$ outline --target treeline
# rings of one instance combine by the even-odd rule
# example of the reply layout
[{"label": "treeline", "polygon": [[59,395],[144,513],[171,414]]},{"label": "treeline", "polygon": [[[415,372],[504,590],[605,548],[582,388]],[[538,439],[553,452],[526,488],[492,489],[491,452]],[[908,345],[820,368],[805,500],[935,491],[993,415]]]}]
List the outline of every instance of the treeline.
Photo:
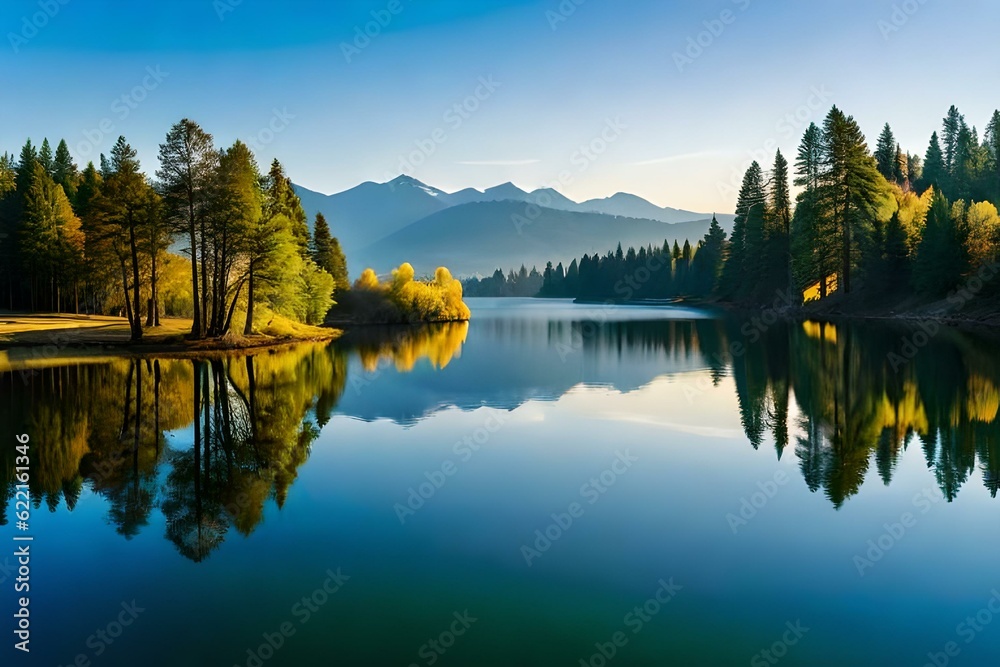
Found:
[{"label": "treeline", "polygon": [[[995,273],[991,267],[1000,243],[1000,111],[994,112],[981,139],[954,105],[945,117],[941,134],[933,132],[923,158],[904,151],[886,123],[872,152],[856,120],[834,106],[821,126],[812,123],[804,133],[791,175],[788,160],[778,151],[768,171],[755,161],[746,171],[739,194],[733,230],[728,239],[715,220],[708,234],[693,246],[631,249],[573,261],[564,271],[562,264],[546,266],[540,296],[622,300],[711,295],[725,301],[753,303],[823,299],[833,294],[869,304],[891,304],[917,295],[922,301],[943,298],[968,282],[972,293],[998,293],[997,287],[976,282]],[[791,184],[800,188],[793,207]]]},{"label": "treeline", "polygon": [[[310,235],[304,210],[278,160],[262,175],[251,150],[239,140],[228,148],[216,149],[211,135],[187,118],[170,129],[159,149],[159,166],[153,180],[143,172],[134,148],[121,136],[108,155],[78,171],[64,139],[53,154],[47,138],[38,150],[28,139],[16,161],[9,153],[0,157],[0,264],[8,309],[123,315],[129,320],[133,340],[141,339],[144,327],[158,326],[161,314],[193,317],[192,338],[226,336],[240,320],[245,336],[254,332],[255,320],[273,313],[310,324],[321,322],[331,305],[334,291],[348,288],[347,266],[339,244],[320,214]],[[187,263],[186,279],[181,278],[183,264]],[[176,247],[186,258],[169,252]]]},{"label": "treeline", "polygon": [[501,268],[496,269],[492,276],[483,278],[475,277],[463,281],[464,295],[470,297],[536,297],[542,288],[543,277],[534,266],[529,272],[523,264],[516,273],[512,270],[505,276]]},{"label": "treeline", "polygon": [[714,288],[716,265],[723,255],[726,235],[714,215],[709,232],[696,248],[686,240],[682,248],[675,239],[672,248],[668,240],[661,247],[645,246],[636,251],[632,246],[625,252],[619,244],[616,250],[603,256],[585,254],[578,262],[574,259],[566,270],[561,263],[554,267],[549,261],[543,275],[543,284],[538,296],[553,298],[574,298],[589,300],[631,301],[641,299],[664,299],[682,296],[709,296]]}]

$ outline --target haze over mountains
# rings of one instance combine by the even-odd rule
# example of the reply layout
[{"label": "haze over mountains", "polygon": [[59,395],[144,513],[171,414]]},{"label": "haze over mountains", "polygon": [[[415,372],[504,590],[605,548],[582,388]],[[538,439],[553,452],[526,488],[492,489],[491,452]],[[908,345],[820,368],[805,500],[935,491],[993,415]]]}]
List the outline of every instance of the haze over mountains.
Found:
[{"label": "haze over mountains", "polygon": [[[695,243],[706,233],[712,215],[656,206],[643,198],[626,193],[578,203],[550,188],[527,192],[508,182],[481,192],[470,188],[450,194],[405,175],[383,184],[367,182],[339,194],[326,195],[295,185],[311,223],[318,211],[323,213],[343,247],[353,276],[369,265],[382,274],[405,260],[411,262],[419,273],[429,273],[442,264],[458,275],[489,274],[499,266],[505,269],[536,265],[541,270],[547,260],[567,262],[586,253],[604,253],[618,245],[662,245],[664,240]],[[717,219],[727,229],[731,228],[733,216],[720,214]]]}]

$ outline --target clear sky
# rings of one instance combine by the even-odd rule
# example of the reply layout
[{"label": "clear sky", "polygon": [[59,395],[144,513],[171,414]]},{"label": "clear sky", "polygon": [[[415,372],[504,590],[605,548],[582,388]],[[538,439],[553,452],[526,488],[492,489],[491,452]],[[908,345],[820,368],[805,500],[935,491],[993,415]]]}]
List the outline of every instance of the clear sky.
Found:
[{"label": "clear sky", "polygon": [[0,7],[0,93],[2,100],[0,151],[17,152],[26,138],[66,138],[80,164],[109,149],[120,133],[136,147],[148,173],[155,171],[157,147],[170,125],[185,116],[196,120],[224,146],[240,138],[254,146],[263,167],[277,156],[297,183],[330,194],[368,180],[385,181],[403,171],[447,191],[512,182],[526,189],[553,185],[577,201],[627,190],[662,205],[701,211],[732,211],[739,179],[754,153],[772,159],[775,146],[792,156],[807,122],[821,119],[834,102],[859,120],[872,145],[883,123],[890,121],[904,149],[921,154],[951,103],[981,130],[1000,101],[996,86],[1000,52],[1000,3],[990,0],[843,0],[820,2],[793,0],[630,1],[594,0],[283,0],[183,0],[124,3],[101,0],[5,0]]}]

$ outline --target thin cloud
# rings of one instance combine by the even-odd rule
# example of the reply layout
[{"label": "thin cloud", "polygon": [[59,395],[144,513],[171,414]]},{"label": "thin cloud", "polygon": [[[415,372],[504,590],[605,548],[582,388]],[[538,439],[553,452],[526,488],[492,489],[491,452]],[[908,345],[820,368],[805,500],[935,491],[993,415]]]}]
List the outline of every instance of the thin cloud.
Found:
[{"label": "thin cloud", "polygon": [[659,158],[632,163],[632,166],[646,166],[666,163],[675,162],[706,157],[713,157],[725,154],[721,151],[705,151],[699,152],[676,155]]},{"label": "thin cloud", "polygon": [[461,161],[456,163],[456,164],[468,166],[522,166],[540,163],[542,160],[532,159],[526,160],[507,160],[485,161]]}]

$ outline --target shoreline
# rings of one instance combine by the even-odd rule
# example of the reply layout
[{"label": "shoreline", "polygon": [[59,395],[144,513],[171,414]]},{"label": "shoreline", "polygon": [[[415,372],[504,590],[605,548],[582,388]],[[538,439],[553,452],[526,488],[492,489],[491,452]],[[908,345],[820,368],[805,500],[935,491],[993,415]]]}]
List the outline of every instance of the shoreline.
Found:
[{"label": "shoreline", "polygon": [[340,328],[296,325],[288,332],[261,332],[248,337],[230,334],[222,338],[189,340],[185,337],[191,326],[191,320],[164,319],[162,326],[145,330],[143,341],[131,341],[127,322],[122,318],[99,316],[55,314],[6,314],[0,314],[0,371],[28,369],[46,366],[69,358],[82,361],[113,357],[145,358],[150,357],[181,359],[186,358],[217,358],[269,350],[277,350],[304,343],[333,341],[343,336],[345,332]]}]

